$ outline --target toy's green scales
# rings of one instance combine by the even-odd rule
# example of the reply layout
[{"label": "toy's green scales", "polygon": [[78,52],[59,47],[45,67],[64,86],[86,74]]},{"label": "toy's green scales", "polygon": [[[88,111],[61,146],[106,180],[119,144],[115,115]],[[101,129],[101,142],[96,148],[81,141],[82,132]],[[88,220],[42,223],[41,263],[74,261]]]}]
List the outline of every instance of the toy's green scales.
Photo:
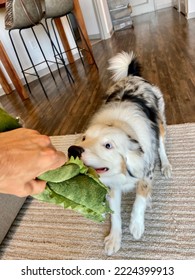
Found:
[{"label": "toy's green scales", "polygon": [[[32,196],[39,200],[59,205],[67,209],[71,209],[76,211],[80,213],[86,217],[95,221],[102,222],[104,221],[107,213],[111,213],[106,197],[108,192],[108,188],[100,182],[96,173],[94,169],[85,166],[81,160],[77,159],[71,158],[67,163],[58,169],[49,171],[39,176],[39,180],[40,179],[47,181],[47,185],[44,191],[40,194]],[[18,120],[12,117],[0,108],[0,132],[6,131],[21,127]]]}]

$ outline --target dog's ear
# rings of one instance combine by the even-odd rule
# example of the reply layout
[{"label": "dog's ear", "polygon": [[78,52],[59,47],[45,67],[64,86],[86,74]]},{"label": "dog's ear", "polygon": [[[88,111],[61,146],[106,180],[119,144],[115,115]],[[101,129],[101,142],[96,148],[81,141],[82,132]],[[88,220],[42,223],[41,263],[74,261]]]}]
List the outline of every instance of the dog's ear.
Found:
[{"label": "dog's ear", "polygon": [[128,149],[131,151],[137,151],[137,153],[141,154],[145,153],[144,152],[139,142],[131,137],[129,136],[128,135],[129,141],[129,145]]},{"label": "dog's ear", "polygon": [[143,175],[143,168],[144,162],[143,158],[144,152],[139,142],[136,140],[129,137],[129,145],[128,150],[125,156],[126,167],[129,174],[134,177],[141,178]]}]

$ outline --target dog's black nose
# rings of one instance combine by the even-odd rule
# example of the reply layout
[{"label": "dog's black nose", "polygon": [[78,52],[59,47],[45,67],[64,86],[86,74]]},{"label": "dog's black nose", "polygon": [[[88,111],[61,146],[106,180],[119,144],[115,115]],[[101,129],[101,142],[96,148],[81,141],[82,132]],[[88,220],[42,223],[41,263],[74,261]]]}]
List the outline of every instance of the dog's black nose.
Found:
[{"label": "dog's black nose", "polygon": [[79,146],[73,145],[74,146],[70,146],[68,150],[68,157],[70,158],[72,155],[74,158],[79,157],[80,159],[82,152],[83,154],[84,150],[83,148]]}]

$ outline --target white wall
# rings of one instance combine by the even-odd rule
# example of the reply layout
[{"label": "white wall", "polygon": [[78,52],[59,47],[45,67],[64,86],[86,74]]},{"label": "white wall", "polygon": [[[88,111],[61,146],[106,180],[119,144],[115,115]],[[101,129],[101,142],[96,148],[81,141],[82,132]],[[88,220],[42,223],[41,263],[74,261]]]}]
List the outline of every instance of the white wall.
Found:
[{"label": "white wall", "polygon": [[79,0],[80,5],[83,15],[87,31],[89,38],[94,39],[99,38],[101,37],[99,28],[98,23],[96,17],[95,10],[94,12],[93,0],[87,0],[89,1],[83,0]]},{"label": "white wall", "polygon": [[107,2],[107,0],[93,0],[94,7],[96,16],[97,16],[98,23],[102,39],[106,39],[110,38],[113,32],[113,27],[109,10]]},{"label": "white wall", "polygon": [[188,10],[187,17],[188,19],[193,18],[195,18],[195,1],[193,0],[188,0]]},{"label": "white wall", "polygon": [[188,0],[188,7],[189,11],[194,12],[195,10],[195,1],[193,0]]},{"label": "white wall", "polygon": [[188,0],[188,7],[190,11],[195,11],[195,1],[193,0]]},{"label": "white wall", "polygon": [[108,5],[106,0],[100,0],[101,3],[102,1],[102,5],[104,13],[105,20],[107,24],[106,23],[107,30],[108,34],[109,32],[110,34],[113,27],[111,19],[109,10]]}]

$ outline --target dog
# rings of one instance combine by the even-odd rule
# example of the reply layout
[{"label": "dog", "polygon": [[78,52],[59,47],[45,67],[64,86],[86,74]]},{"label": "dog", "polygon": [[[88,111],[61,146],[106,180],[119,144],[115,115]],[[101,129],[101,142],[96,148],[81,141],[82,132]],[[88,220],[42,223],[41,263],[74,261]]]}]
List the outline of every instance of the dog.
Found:
[{"label": "dog", "polygon": [[144,218],[146,207],[150,200],[155,165],[159,156],[161,164],[161,170],[165,177],[169,178],[171,175],[171,166],[167,157],[165,149],[166,122],[165,117],[163,96],[159,88],[151,84],[141,76],[141,66],[133,52],[128,53],[122,52],[109,60],[109,69],[113,74],[112,78],[115,82],[113,86],[108,90],[105,104],[100,109],[92,118],[87,129],[83,135],[81,141],[75,145],[69,147],[68,152],[69,156],[79,157],[86,165],[94,168],[99,175],[101,182],[110,187],[109,201],[110,207],[113,212],[111,215],[111,227],[109,235],[105,239],[105,251],[107,255],[111,255],[119,250],[121,246],[122,231],[121,216],[121,196],[123,192],[127,192],[135,189],[136,195],[131,214],[130,224],[129,228],[131,233],[136,240],[140,239],[144,232]]}]

